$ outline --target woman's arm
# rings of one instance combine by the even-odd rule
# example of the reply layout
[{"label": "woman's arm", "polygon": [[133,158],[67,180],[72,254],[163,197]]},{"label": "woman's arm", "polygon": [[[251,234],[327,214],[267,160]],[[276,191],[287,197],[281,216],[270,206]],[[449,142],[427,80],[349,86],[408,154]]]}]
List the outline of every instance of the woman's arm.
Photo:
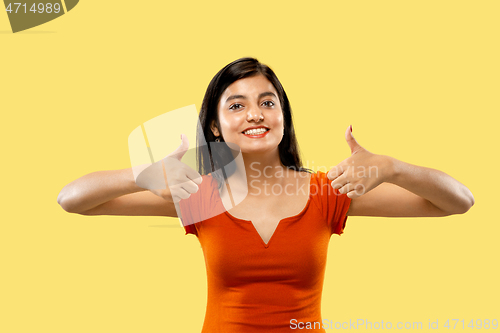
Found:
[{"label": "woman's arm", "polygon": [[57,200],[61,207],[68,212],[86,215],[119,215],[152,216],[168,216],[177,217],[176,210],[168,188],[163,190],[155,190],[155,193],[140,187],[136,183],[134,179],[132,168],[118,170],[93,172],[75,180],[64,187],[59,194]]},{"label": "woman's arm", "polygon": [[181,134],[181,144],[176,150],[161,160],[154,163],[142,170],[136,179],[133,173],[140,170],[131,168],[112,171],[99,171],[88,174],[72,182],[64,187],[59,194],[57,200],[63,209],[69,212],[87,215],[118,215],[141,216],[164,216],[177,217],[176,205],[181,199],[186,199],[193,193],[197,192],[202,181],[201,175],[180,161],[190,146],[186,135]]},{"label": "woman's arm", "polygon": [[474,198],[470,190],[460,182],[443,172],[438,170],[409,164],[387,156],[380,156],[388,160],[383,164],[387,165],[384,178],[385,182],[368,192],[352,200],[348,213],[351,216],[374,216],[397,217],[435,217],[466,213],[474,204]]},{"label": "woman's arm", "polygon": [[346,140],[351,149],[351,156],[329,171],[328,176],[332,180],[332,186],[339,189],[339,193],[345,193],[352,199],[348,215],[355,216],[417,217],[422,216],[442,216],[465,213],[474,205],[474,197],[468,188],[447,174],[438,170],[409,164],[387,156],[373,154],[359,145],[352,135],[352,130],[348,129],[346,133]]}]

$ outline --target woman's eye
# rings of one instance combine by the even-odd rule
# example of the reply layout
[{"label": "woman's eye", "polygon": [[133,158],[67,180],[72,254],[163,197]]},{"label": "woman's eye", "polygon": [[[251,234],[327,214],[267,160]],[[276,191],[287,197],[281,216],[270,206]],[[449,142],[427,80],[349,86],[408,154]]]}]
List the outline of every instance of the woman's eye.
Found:
[{"label": "woman's eye", "polygon": [[270,101],[266,101],[262,104],[271,103],[266,105],[268,106],[274,106],[275,105],[274,102]]},{"label": "woman's eye", "polygon": [[235,104],[234,104],[228,108],[231,110],[236,110],[240,108],[241,107],[236,108],[236,106],[241,106],[243,105],[237,103]]}]

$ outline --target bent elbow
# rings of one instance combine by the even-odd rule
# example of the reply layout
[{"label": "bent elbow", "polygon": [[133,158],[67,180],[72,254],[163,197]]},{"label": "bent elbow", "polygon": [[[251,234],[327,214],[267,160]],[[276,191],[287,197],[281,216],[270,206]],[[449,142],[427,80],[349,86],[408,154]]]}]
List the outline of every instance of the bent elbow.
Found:
[{"label": "bent elbow", "polygon": [[475,199],[472,193],[470,193],[470,207],[468,208],[471,208],[475,203]]},{"label": "bent elbow", "polygon": [[470,210],[470,209],[474,204],[474,200],[473,198],[470,200],[465,200],[461,202],[457,202],[454,206],[455,207],[448,209],[450,210],[441,210],[442,214],[442,215],[439,216],[446,216],[464,214]]},{"label": "bent elbow", "polygon": [[65,203],[63,192],[62,190],[58,195],[57,199],[57,203],[66,211],[68,210],[64,207],[66,206]]},{"label": "bent elbow", "polygon": [[457,208],[453,214],[464,214],[470,210],[474,204],[475,202],[474,197],[471,195],[468,199],[463,201],[460,205],[457,206]]},{"label": "bent elbow", "polygon": [[453,214],[464,214],[470,210],[475,203],[475,200],[473,195],[471,191],[465,186],[463,186],[461,190],[461,195],[458,197],[455,209],[452,213]]},{"label": "bent elbow", "polygon": [[470,210],[475,203],[475,200],[472,194],[471,193],[469,200],[469,202],[465,208],[467,208],[462,212],[465,213]]},{"label": "bent elbow", "polygon": [[57,202],[61,207],[63,210],[69,213],[83,214],[84,215],[82,212],[77,209],[77,206],[74,201],[69,198],[61,191],[58,196],[57,198]]},{"label": "bent elbow", "polygon": [[57,203],[61,206],[61,208],[67,212],[71,212],[70,209],[70,208],[67,203],[67,201],[63,192],[65,191],[63,190],[61,190],[58,195],[57,199]]},{"label": "bent elbow", "polygon": [[466,206],[462,207],[453,214],[464,214],[469,211],[472,206],[470,205],[468,206]]},{"label": "bent elbow", "polygon": [[63,210],[69,213],[76,213],[76,211],[74,209],[67,201],[62,198],[59,198],[59,196],[57,201],[59,205],[60,205]]},{"label": "bent elbow", "polygon": [[475,203],[475,200],[473,195],[471,191],[467,188],[466,189],[466,199],[465,197],[464,202],[462,205],[462,209],[461,214],[463,214],[470,210]]}]

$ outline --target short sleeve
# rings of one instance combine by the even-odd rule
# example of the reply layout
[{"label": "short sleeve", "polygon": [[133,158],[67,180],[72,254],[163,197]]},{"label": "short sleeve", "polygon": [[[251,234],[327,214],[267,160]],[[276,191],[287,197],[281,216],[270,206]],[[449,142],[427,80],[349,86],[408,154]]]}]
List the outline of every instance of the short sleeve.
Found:
[{"label": "short sleeve", "polygon": [[181,211],[181,215],[180,219],[183,226],[185,230],[185,235],[190,234],[198,235],[197,229],[194,222],[199,218],[196,215],[196,210],[191,210],[190,207],[199,206],[199,201],[195,193],[190,196],[189,198],[181,200],[179,203],[179,207]]},{"label": "short sleeve", "polygon": [[199,235],[200,222],[201,222],[215,215],[214,208],[216,204],[218,196],[217,185],[217,181],[211,176],[204,176],[202,178],[202,182],[199,186],[199,190],[195,193],[191,194],[189,198],[181,200],[179,203],[179,207],[181,212],[181,222],[185,230],[185,235],[190,234]]},{"label": "short sleeve", "polygon": [[[311,193],[317,196],[317,201],[324,217],[331,231],[331,234],[336,234],[341,235],[343,232],[346,225],[347,215],[350,205],[352,199],[345,194],[339,193],[337,189],[332,188],[331,184],[331,180],[328,179],[325,173],[319,171],[316,175],[316,180],[314,183],[316,186],[311,186],[311,192],[316,191],[318,193]],[[313,185],[312,181],[310,185]]]},{"label": "short sleeve", "polygon": [[[185,235],[189,234],[193,234],[197,236],[198,236],[198,232],[196,226],[197,225],[191,221],[196,220],[196,218],[192,216],[192,213],[188,208],[189,205],[186,204],[181,202],[180,204],[179,204],[181,212],[181,222],[185,230]],[[191,197],[187,199],[184,200],[189,200]]]}]

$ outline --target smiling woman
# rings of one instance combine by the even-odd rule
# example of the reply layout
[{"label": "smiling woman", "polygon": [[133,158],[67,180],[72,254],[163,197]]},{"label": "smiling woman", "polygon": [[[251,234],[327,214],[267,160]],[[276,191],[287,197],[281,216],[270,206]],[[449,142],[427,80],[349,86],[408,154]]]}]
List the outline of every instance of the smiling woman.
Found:
[{"label": "smiling woman", "polygon": [[[214,76],[208,87],[201,107],[199,119],[202,127],[206,142],[213,142],[218,138],[223,141],[235,143],[246,153],[246,148],[256,147],[261,144],[268,145],[267,149],[273,150],[277,149],[280,159],[284,166],[299,170],[302,166],[298,145],[295,135],[291,107],[285,91],[275,73],[267,66],[252,58],[241,58],[227,65]],[[200,167],[200,172],[206,174],[212,172],[212,165],[211,156],[199,150],[198,157],[201,162]],[[259,133],[243,133],[245,131],[259,128],[264,128],[270,130],[264,136],[254,135]],[[254,136],[265,140],[241,140],[245,138],[250,139]],[[203,144],[203,139],[199,137],[198,146]],[[244,149],[240,144],[246,145]]]},{"label": "smiling woman", "polygon": [[257,75],[251,77],[240,79],[229,86],[222,95],[218,110],[218,127],[213,119],[211,123],[211,130],[216,137],[222,136],[221,140],[234,143],[239,146],[244,154],[255,152],[274,154],[278,147],[284,134],[283,113],[277,96],[277,92],[269,81],[262,75]]},{"label": "smiling woman", "polygon": [[[408,164],[388,156],[373,154],[362,147],[352,136],[352,127],[347,129],[345,136],[352,155],[327,173],[313,172],[303,168],[293,124],[291,107],[284,89],[273,71],[255,58],[243,58],[230,63],[217,73],[208,86],[199,115],[202,131],[198,136],[198,148],[205,142],[239,146],[243,158],[244,182],[230,182],[242,173],[221,174],[217,172],[225,167],[225,162],[215,156],[215,150],[198,150],[198,173],[177,160],[175,169],[164,165],[164,172],[169,175],[169,186],[164,190],[146,191],[135,184],[131,169],[92,173],[70,183],[60,193],[58,201],[65,210],[82,214],[141,215],[180,216],[186,233],[196,235],[202,247],[207,270],[208,300],[202,332],[289,332],[295,328],[290,322],[321,322],[321,298],[328,246],[332,234],[343,234],[348,216],[442,216],[466,212],[475,202],[467,187],[441,171]],[[245,187],[247,194],[241,202],[228,208],[228,197],[242,189],[237,186]],[[188,146],[183,136],[182,143],[175,153],[182,153]],[[315,326],[310,332],[325,332],[324,328]],[[174,174],[181,184],[174,186],[171,180]],[[375,170],[367,173],[358,170]]]},{"label": "smiling woman", "polygon": [[[214,119],[211,124],[211,129],[216,137],[221,136],[224,141],[235,143],[241,148],[243,153],[250,153],[253,151],[260,151],[260,152],[276,150],[283,136],[284,129],[283,124],[283,115],[276,91],[270,82],[262,75],[255,76],[241,79],[230,85],[222,95],[218,110],[219,127],[216,124]],[[265,120],[265,125],[260,125]]]}]

